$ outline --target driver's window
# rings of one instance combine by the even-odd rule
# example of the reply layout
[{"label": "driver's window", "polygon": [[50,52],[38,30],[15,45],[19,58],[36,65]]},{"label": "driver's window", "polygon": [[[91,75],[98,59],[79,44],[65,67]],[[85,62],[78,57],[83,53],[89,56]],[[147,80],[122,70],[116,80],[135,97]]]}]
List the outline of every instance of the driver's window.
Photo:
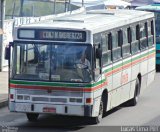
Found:
[{"label": "driver's window", "polygon": [[[20,62],[21,62],[19,54],[20,54],[20,46],[17,46],[15,49],[15,53],[17,53],[15,57],[16,59],[15,58],[16,62],[17,66],[16,64],[16,71],[15,69],[16,73],[16,74],[20,74],[21,73],[20,68]],[[14,70],[13,71],[14,73]]]},{"label": "driver's window", "polygon": [[98,49],[98,45],[95,45],[95,59],[94,64],[95,62],[95,67],[94,71],[95,81],[97,81],[97,80],[100,76],[100,59],[96,57],[96,50]]}]

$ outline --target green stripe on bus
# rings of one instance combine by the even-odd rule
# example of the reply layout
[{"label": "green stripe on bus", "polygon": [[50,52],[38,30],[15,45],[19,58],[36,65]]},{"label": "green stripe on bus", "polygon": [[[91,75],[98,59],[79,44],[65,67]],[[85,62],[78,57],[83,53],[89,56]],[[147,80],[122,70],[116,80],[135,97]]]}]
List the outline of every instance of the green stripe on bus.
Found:
[{"label": "green stripe on bus", "polygon": [[97,86],[105,82],[107,80],[104,79],[102,80],[101,80],[95,83],[91,84],[80,84],[82,85],[78,84],[71,84],[63,83],[59,84],[61,83],[49,82],[34,82],[26,81],[14,80],[10,80],[10,83],[20,85],[31,85],[46,86],[61,87],[80,87],[89,88]]}]

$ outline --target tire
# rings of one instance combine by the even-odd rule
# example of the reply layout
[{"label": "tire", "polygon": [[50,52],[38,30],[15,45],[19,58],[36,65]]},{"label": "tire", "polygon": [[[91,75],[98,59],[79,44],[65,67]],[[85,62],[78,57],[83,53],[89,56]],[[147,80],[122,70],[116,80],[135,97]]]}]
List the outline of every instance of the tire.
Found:
[{"label": "tire", "polygon": [[104,94],[102,95],[103,103],[103,117],[104,117],[106,113],[107,105],[108,101],[107,103],[108,99],[108,97]]},{"label": "tire", "polygon": [[94,124],[97,124],[101,122],[103,115],[104,107],[103,106],[104,104],[102,100],[101,99],[99,111],[99,115],[97,117],[93,117],[93,120],[92,120]]},{"label": "tire", "polygon": [[129,105],[132,106],[136,106],[137,105],[140,93],[140,82],[138,78],[136,79],[135,90],[133,99],[131,99]]},{"label": "tire", "polygon": [[39,114],[32,113],[28,113],[26,114],[28,121],[32,122],[36,122],[38,118]]}]

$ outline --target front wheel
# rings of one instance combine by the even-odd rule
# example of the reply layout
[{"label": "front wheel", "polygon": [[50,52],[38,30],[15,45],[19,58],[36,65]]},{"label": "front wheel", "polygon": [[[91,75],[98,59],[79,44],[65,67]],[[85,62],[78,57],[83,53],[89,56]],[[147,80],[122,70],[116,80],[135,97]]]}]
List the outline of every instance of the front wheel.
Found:
[{"label": "front wheel", "polygon": [[135,90],[133,99],[131,99],[129,104],[132,106],[133,106],[137,105],[140,93],[140,83],[138,78],[136,79]]},{"label": "front wheel", "polygon": [[103,115],[104,108],[103,105],[104,107],[103,102],[101,99],[99,110],[99,113],[97,117],[93,117],[93,123],[96,124],[100,123],[102,119]]},{"label": "front wheel", "polygon": [[39,114],[32,113],[28,113],[26,114],[28,121],[33,122],[37,121]]}]

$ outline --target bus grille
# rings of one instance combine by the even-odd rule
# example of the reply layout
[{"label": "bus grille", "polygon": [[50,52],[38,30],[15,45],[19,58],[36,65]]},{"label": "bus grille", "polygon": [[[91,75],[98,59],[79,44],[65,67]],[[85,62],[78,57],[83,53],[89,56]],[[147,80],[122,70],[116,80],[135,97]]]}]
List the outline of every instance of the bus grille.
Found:
[{"label": "bus grille", "polygon": [[54,98],[40,97],[32,97],[32,101],[46,102],[54,102],[67,103],[67,99],[65,98]]},{"label": "bus grille", "polygon": [[32,90],[20,89],[15,90],[18,91],[15,93],[20,94],[27,95],[31,95],[35,96],[33,95],[38,96],[59,96],[74,97],[83,97],[83,92],[70,92],[64,91],[66,92],[62,91],[58,91],[52,90],[49,94],[47,90]]}]

